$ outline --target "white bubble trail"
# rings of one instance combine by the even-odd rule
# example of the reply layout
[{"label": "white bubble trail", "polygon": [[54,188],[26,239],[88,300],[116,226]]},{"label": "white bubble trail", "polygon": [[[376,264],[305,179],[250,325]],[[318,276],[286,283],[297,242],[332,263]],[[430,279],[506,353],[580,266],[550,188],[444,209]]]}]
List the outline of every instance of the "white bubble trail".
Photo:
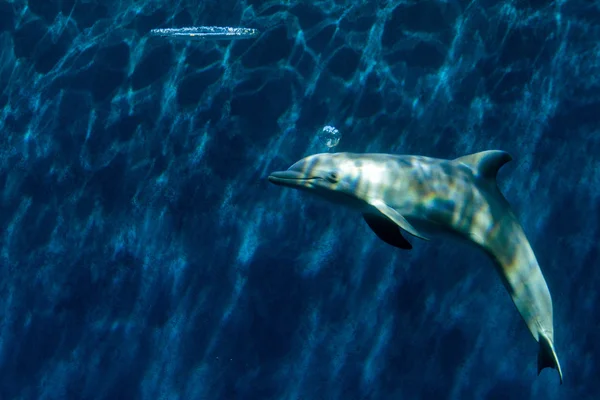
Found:
[{"label": "white bubble trail", "polygon": [[214,40],[227,40],[250,39],[258,36],[260,32],[256,29],[251,28],[235,27],[199,26],[201,27],[168,28],[152,29],[149,34],[151,36],[156,36],[175,39],[199,41]]}]

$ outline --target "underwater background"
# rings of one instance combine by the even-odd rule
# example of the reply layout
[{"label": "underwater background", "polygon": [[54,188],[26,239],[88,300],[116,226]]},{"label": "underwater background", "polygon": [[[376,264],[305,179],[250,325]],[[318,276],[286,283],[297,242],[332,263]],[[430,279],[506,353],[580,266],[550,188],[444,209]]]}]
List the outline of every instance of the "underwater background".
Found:
[{"label": "underwater background", "polygon": [[[0,2],[0,399],[598,399],[600,367],[600,133],[600,2],[581,0],[424,0],[208,1],[109,0],[16,0]],[[312,153],[330,151],[319,136],[324,125],[334,125],[343,136],[334,151],[397,153],[452,158],[487,149],[507,150],[515,159],[500,170],[499,185],[514,209],[534,249],[553,298],[556,347],[565,377],[561,386],[555,370],[546,369],[537,377],[537,347],[489,260],[477,250],[447,242],[412,240],[413,251],[401,251],[378,240],[358,214],[267,183],[266,176]],[[189,42],[147,36],[150,29],[201,25],[240,26],[259,29],[260,36],[248,40]]]}]

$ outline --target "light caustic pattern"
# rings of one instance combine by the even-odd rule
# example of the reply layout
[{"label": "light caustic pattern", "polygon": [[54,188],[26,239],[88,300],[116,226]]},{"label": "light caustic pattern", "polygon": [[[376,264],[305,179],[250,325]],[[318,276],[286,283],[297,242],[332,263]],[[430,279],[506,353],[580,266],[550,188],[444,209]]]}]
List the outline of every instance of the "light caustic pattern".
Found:
[{"label": "light caustic pattern", "polygon": [[[110,1],[62,2],[33,1],[0,2],[0,223],[0,314],[0,398],[290,399],[417,398],[600,398],[598,387],[585,387],[598,376],[599,350],[588,321],[599,320],[598,278],[600,183],[598,116],[600,101],[600,35],[595,25],[600,13],[595,2],[435,1],[178,1]],[[489,262],[480,254],[445,243],[416,243],[413,252],[400,252],[378,241],[357,215],[269,185],[265,176],[325,147],[318,132],[331,121],[344,136],[335,151],[412,153],[449,158],[496,147],[510,152],[516,160],[502,170],[499,183],[524,225],[553,295],[556,345],[566,376],[561,388],[553,370],[536,377],[535,347]],[[252,40],[186,42],[150,38],[152,28],[194,26],[248,27],[262,32]]]}]

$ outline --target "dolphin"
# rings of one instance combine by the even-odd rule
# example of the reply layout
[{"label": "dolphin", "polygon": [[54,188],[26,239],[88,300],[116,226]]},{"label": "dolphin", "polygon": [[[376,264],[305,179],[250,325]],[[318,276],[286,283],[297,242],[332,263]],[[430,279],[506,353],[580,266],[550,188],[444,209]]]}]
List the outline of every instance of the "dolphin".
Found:
[{"label": "dolphin", "polygon": [[498,187],[496,179],[498,170],[513,158],[506,152],[495,149],[467,155],[453,160],[410,155],[339,153],[315,154],[302,159],[285,171],[274,172],[267,178],[273,184],[309,192],[339,205],[349,207],[361,213],[368,226],[383,242],[401,249],[409,250],[413,247],[403,233],[425,240],[435,237],[450,237],[465,241],[483,250],[491,259],[515,305],[535,340],[539,343],[538,358],[538,376],[544,368],[556,368],[562,385],[563,375],[554,345],[553,310],[550,292],[530,244],[518,220]]}]

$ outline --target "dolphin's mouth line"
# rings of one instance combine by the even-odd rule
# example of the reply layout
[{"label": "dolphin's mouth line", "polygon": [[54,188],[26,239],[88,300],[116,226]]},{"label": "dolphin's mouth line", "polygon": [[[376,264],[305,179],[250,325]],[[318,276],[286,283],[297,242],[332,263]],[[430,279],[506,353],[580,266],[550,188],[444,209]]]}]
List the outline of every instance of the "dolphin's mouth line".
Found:
[{"label": "dolphin's mouth line", "polygon": [[270,176],[268,178],[269,182],[270,182],[277,185],[292,184],[299,184],[303,182],[311,181],[321,179],[317,177],[309,178],[281,178]]},{"label": "dolphin's mouth line", "polygon": [[302,182],[322,179],[323,178],[312,176],[314,177],[308,177],[302,176],[302,174],[298,172],[287,170],[289,171],[283,171],[275,172],[268,176],[269,182],[276,184],[298,184]]},{"label": "dolphin's mouth line", "polygon": [[298,181],[313,180],[322,179],[319,177],[299,178],[282,178],[271,176],[268,177],[270,178],[282,180]]}]

